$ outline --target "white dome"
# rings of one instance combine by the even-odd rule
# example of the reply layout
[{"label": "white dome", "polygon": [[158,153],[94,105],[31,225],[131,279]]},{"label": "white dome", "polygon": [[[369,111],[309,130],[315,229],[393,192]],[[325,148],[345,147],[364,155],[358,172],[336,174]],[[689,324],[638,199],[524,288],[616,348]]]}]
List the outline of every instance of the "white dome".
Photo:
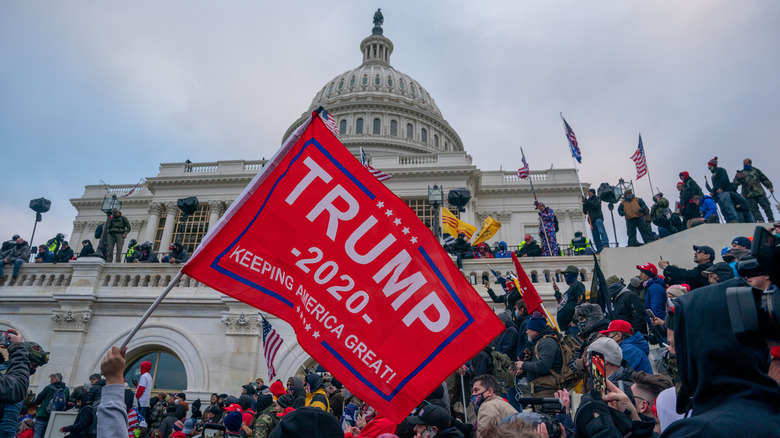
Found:
[{"label": "white dome", "polygon": [[285,132],[285,139],[301,124],[311,111],[321,106],[335,117],[340,130],[339,140],[355,154],[361,146],[371,155],[404,155],[463,151],[463,146],[459,137],[443,117],[437,105],[426,89],[408,75],[398,71],[390,65],[390,55],[393,50],[393,43],[382,34],[382,27],[378,25],[373,28],[373,34],[362,41],[360,47],[363,58],[362,64],[333,78],[315,95],[308,110]]}]

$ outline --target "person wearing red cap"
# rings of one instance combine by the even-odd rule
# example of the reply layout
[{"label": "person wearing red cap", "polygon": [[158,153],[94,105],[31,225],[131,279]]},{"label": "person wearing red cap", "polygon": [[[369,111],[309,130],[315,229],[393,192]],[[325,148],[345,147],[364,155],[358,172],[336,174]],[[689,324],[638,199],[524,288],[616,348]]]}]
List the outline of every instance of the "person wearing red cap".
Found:
[{"label": "person wearing red cap", "polygon": [[537,257],[542,256],[542,249],[537,242],[530,234],[526,234],[523,241],[518,245],[518,249],[517,253],[518,257]]},{"label": "person wearing red cap", "polygon": [[[636,267],[640,272],[639,277],[643,284],[646,290],[645,301],[645,309],[651,310],[654,315],[660,319],[665,320],[666,310],[666,287],[663,279],[658,277],[658,269],[653,263],[647,263],[643,265],[637,265]],[[646,319],[648,323],[653,324],[648,315]]]},{"label": "person wearing red cap", "polygon": [[652,367],[648,358],[649,351],[649,347],[648,343],[641,332],[634,332],[630,323],[623,320],[614,320],[609,324],[608,329],[598,332],[615,340],[619,345],[623,354],[623,359],[627,361],[635,371],[642,371],[648,374],[653,374]]}]

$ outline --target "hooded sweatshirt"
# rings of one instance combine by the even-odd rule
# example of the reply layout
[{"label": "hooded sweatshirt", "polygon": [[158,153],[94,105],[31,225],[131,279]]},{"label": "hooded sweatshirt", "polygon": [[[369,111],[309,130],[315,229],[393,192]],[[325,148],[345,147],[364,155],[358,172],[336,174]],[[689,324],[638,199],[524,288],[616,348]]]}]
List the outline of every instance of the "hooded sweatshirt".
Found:
[{"label": "hooded sweatshirt", "polygon": [[305,399],[305,406],[310,406],[319,408],[326,412],[330,412],[329,403],[327,395],[324,390],[322,380],[320,376],[316,374],[307,374],[305,378],[311,392],[307,393]]},{"label": "hooded sweatshirt", "polygon": [[748,286],[744,279],[733,279],[726,282],[695,290],[676,299],[674,315],[677,362],[681,385],[678,406],[686,406],[689,396],[692,403],[691,417],[675,421],[663,432],[662,437],[684,438],[689,437],[730,438],[747,434],[771,435],[780,430],[780,387],[768,374],[770,349],[746,346],[739,342],[732,331],[726,293],[727,288]]},{"label": "hooded sweatshirt", "polygon": [[294,399],[293,408],[297,409],[301,407],[305,406],[306,392],[305,394],[304,383],[302,379],[298,377],[293,377],[293,382],[292,395]]},{"label": "hooded sweatshirt", "polygon": [[[645,282],[646,293],[645,300],[645,308],[651,310],[655,316],[663,320],[666,318],[666,289],[664,281],[658,277],[654,277]],[[648,323],[652,323],[649,318],[649,314],[645,316]]]},{"label": "hooded sweatshirt", "polygon": [[641,332],[637,332],[629,338],[624,340],[619,344],[622,351],[624,360],[628,362],[635,371],[643,371],[648,374],[654,374],[648,357],[649,351],[649,346],[647,341]]},{"label": "hooded sweatshirt", "polygon": [[150,371],[153,364],[149,361],[143,361],[140,365],[141,376],[138,383],[135,396],[140,407],[149,407],[152,382]]}]

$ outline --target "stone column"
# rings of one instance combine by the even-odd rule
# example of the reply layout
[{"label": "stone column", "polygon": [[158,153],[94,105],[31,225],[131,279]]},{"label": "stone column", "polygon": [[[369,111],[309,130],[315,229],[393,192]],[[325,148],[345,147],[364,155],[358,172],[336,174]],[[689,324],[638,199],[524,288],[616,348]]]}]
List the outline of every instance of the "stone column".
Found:
[{"label": "stone column", "polygon": [[565,225],[565,233],[566,239],[564,243],[570,243],[571,239],[573,239],[574,235],[574,223],[572,217],[572,213],[569,209],[564,211]]},{"label": "stone column", "polygon": [[86,227],[87,223],[84,221],[74,221],[74,226],[73,231],[68,240],[71,248],[73,248],[75,254],[78,255],[82,247],[80,242],[83,240],[82,236]]},{"label": "stone column", "polygon": [[213,226],[214,226],[221,216],[223,211],[224,205],[222,201],[214,200],[209,202],[210,213],[208,225],[208,229],[211,230]]},{"label": "stone column", "polygon": [[166,211],[166,220],[160,244],[157,252],[160,253],[167,252],[169,246],[170,246],[174,228],[177,209],[176,201],[169,201],[165,203]]},{"label": "stone column", "polygon": [[153,241],[155,232],[159,221],[159,217],[162,207],[161,203],[154,202],[150,204],[148,209],[149,217],[145,231],[144,236],[141,243],[148,241]]}]

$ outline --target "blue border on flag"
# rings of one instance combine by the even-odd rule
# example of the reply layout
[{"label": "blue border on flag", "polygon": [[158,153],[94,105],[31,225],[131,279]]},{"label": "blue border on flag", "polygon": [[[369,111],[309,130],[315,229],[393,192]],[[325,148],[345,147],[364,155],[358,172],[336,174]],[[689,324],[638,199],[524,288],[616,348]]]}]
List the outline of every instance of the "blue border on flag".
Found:
[{"label": "blue border on flag", "polygon": [[293,303],[280,294],[223,267],[218,264],[224,256],[232,250],[253,225],[263,211],[276,187],[283,178],[285,178],[291,167],[298,161],[305,150],[311,145],[315,147],[339,169],[345,175],[372,200],[376,197],[372,192],[339,162],[315,139],[313,138],[305,142],[298,154],[296,154],[284,171],[274,183],[271,189],[255,215],[247,226],[227,248],[214,259],[210,266],[213,269],[237,281],[253,288],[269,296],[278,300],[288,307],[293,308]]}]

